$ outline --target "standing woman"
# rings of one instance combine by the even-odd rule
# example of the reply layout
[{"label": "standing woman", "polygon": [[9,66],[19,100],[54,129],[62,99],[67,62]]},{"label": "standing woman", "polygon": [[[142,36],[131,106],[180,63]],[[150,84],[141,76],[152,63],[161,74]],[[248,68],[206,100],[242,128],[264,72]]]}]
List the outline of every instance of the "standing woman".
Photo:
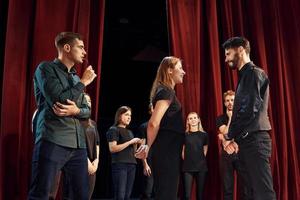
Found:
[{"label": "standing woman", "polygon": [[[88,163],[89,191],[89,199],[91,199],[94,190],[96,179],[96,172],[98,168],[99,161],[100,145],[100,140],[97,128],[97,125],[95,121],[89,118],[89,119],[82,121],[81,122],[85,129],[86,140],[87,152],[88,157],[87,159]],[[91,99],[89,95],[85,93],[84,97],[86,98],[87,103],[91,110]]]},{"label": "standing woman", "polygon": [[111,153],[111,157],[112,163],[111,167],[112,169],[112,178],[114,190],[114,199],[119,200],[129,200],[135,178],[136,164],[137,164],[136,159],[134,155],[137,143],[142,143],[141,139],[135,138],[133,134],[127,127],[130,123],[131,119],[131,108],[126,106],[121,106],[116,112],[115,117],[115,121],[114,125],[110,127],[107,133],[107,138],[109,145],[109,149]]},{"label": "standing woman", "polygon": [[146,157],[150,147],[152,152],[152,162],[155,193],[155,200],[173,200],[177,199],[177,193],[180,171],[181,154],[184,137],[184,128],[181,105],[176,97],[174,88],[176,84],[182,83],[185,73],[182,67],[181,60],[175,57],[165,57],[162,61],[157,71],[157,74],[153,84],[150,96],[150,102],[154,105],[154,110],[148,123],[147,132],[147,142],[148,146],[141,146],[138,150],[136,156],[139,158]]},{"label": "standing woman", "polygon": [[208,169],[206,161],[206,156],[208,148],[208,134],[204,131],[199,117],[196,112],[190,112],[187,117],[186,122],[186,126],[185,141],[182,152],[183,166],[183,170],[182,168],[183,173],[184,193],[184,199],[187,200],[191,199],[191,193],[193,180],[195,177],[196,183],[196,192],[197,200],[203,200],[203,191],[206,173]]}]

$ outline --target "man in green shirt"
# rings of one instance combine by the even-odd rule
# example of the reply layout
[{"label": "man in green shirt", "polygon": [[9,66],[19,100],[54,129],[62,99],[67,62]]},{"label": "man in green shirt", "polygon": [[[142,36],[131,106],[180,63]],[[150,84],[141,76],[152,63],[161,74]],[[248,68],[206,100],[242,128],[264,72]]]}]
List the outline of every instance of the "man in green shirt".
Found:
[{"label": "man in green shirt", "polygon": [[87,158],[86,146],[84,130],[79,121],[90,117],[90,110],[83,95],[84,88],[92,82],[96,76],[91,66],[87,67],[80,79],[76,74],[76,71],[73,65],[82,63],[86,54],[83,41],[79,34],[70,32],[62,32],[57,35],[55,39],[55,44],[58,51],[58,57],[53,61],[40,63],[37,68],[34,75],[34,92],[38,110],[36,118],[35,137],[35,145],[33,153],[32,168],[32,181],[28,199],[49,199],[49,195],[54,179],[60,170],[64,171],[64,176],[68,181],[75,197],[83,200],[88,199]]}]

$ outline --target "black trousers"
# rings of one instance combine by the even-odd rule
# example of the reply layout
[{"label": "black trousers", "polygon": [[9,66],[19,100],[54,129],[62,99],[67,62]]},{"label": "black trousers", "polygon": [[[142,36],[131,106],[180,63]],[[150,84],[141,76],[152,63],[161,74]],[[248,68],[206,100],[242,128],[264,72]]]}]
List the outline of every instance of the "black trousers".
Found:
[{"label": "black trousers", "polygon": [[273,180],[271,172],[270,164],[269,160],[271,156],[271,140],[268,132],[264,131],[259,131],[257,132],[253,132],[248,134],[248,136],[242,139],[236,140],[239,146],[239,157],[241,164],[245,168],[249,178],[250,184],[253,190],[253,200],[276,200],[276,195],[273,188]]},{"label": "black trousers", "polygon": [[223,199],[226,200],[233,200],[234,198],[234,174],[236,170],[238,177],[238,178],[240,197],[241,200],[251,200],[252,198],[251,186],[250,185],[246,170],[241,163],[237,154],[230,154],[232,155],[227,154],[224,150],[222,150],[220,166],[220,169],[223,182]]},{"label": "black trousers", "polygon": [[89,187],[88,193],[89,199],[90,200],[92,199],[92,195],[94,190],[96,179],[96,173],[95,173],[91,175],[88,175]]},{"label": "black trousers", "polygon": [[197,172],[183,172],[184,193],[184,200],[190,200],[191,198],[191,194],[193,182],[193,179],[195,179],[196,183],[196,194],[197,200],[203,200],[203,193],[204,185],[205,181],[206,173],[205,171],[199,171]]},{"label": "black trousers", "polygon": [[156,139],[154,143],[151,148],[152,148],[152,162],[153,168],[154,186],[155,200],[177,200],[177,193],[179,181],[180,172],[181,152],[184,138],[184,134],[177,133],[166,131],[159,131]]},{"label": "black trousers", "polygon": [[136,164],[130,163],[112,163],[112,179],[114,190],[114,200],[129,200],[132,190],[135,178]]}]

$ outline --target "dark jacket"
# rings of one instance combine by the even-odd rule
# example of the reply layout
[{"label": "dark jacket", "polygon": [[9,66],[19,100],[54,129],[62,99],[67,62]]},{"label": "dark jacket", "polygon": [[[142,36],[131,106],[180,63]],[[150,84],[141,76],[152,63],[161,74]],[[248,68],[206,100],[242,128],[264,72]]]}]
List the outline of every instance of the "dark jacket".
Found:
[{"label": "dark jacket", "polygon": [[258,131],[267,131],[271,129],[271,127],[268,115],[269,89],[269,80],[265,72],[261,69],[256,66],[251,62],[245,64],[238,73],[239,80],[238,83],[235,96],[233,112],[232,120],[229,129],[228,136],[231,140],[232,138],[239,139],[243,135],[247,133]]}]

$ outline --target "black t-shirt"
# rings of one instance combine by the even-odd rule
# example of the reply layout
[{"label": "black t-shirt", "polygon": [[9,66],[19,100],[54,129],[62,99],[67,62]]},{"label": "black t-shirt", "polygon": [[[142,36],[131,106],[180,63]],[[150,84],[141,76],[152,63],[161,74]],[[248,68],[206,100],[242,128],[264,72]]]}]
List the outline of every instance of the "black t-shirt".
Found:
[{"label": "black t-shirt", "polygon": [[[223,114],[219,116],[218,116],[216,120],[216,126],[218,135],[220,132],[219,133],[219,129],[222,125],[226,125],[227,126],[229,118],[228,118],[227,114]],[[224,151],[223,146],[221,143],[222,150]]]},{"label": "black t-shirt", "polygon": [[229,118],[228,118],[227,114],[223,114],[219,116],[218,116],[216,120],[216,127],[219,132],[219,127],[221,127],[223,125],[227,125],[228,123]]},{"label": "black t-shirt", "polygon": [[166,86],[161,85],[159,86],[158,86],[157,90],[152,102],[155,108],[155,106],[156,102],[160,100],[168,100],[172,101],[169,107],[165,113],[160,123],[160,130],[164,130],[171,131],[177,133],[183,134],[184,132],[184,126],[182,116],[182,110],[181,105],[177,98],[175,94],[175,91],[166,87]]},{"label": "black t-shirt", "polygon": [[97,153],[96,146],[100,144],[100,140],[97,128],[97,125],[95,121],[91,120],[90,119],[90,124],[89,121],[85,121],[81,122],[83,125],[85,129],[86,143],[87,147],[87,151],[88,157],[92,163],[97,157]]},{"label": "black t-shirt", "polygon": [[147,139],[147,129],[148,121],[143,123],[139,126],[138,131],[139,134],[138,137],[142,139]]},{"label": "black t-shirt", "polygon": [[185,145],[184,154],[183,169],[181,169],[185,172],[190,171],[188,172],[202,171],[206,171],[208,170],[206,160],[204,153],[203,146],[208,145],[208,134],[205,132],[198,131],[196,132],[189,132],[185,134]]},{"label": "black t-shirt", "polygon": [[[113,126],[109,128],[109,129],[107,132],[107,141],[110,142],[116,141],[118,145],[126,142],[129,141],[134,138],[134,137],[133,133],[129,130],[125,128],[121,127]],[[132,163],[137,164],[136,159],[134,156],[134,147],[133,145],[129,145],[129,146],[122,150],[122,151],[114,153],[111,153],[112,163]]]}]

